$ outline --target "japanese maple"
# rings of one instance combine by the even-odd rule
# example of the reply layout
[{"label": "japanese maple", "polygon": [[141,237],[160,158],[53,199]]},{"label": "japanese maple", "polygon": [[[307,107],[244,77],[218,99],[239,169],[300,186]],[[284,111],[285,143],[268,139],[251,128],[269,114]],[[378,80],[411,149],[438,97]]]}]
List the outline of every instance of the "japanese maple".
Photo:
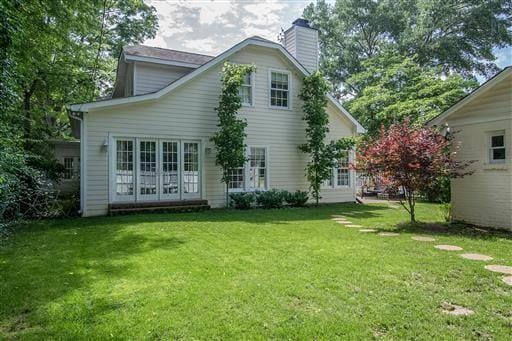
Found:
[{"label": "japanese maple", "polygon": [[409,119],[403,122],[393,124],[386,130],[381,127],[380,136],[363,144],[359,147],[357,168],[370,176],[379,180],[388,193],[398,193],[401,188],[405,194],[400,198],[400,202],[410,215],[411,222],[415,222],[415,206],[417,198],[419,192],[427,190],[439,177],[461,177],[470,173],[465,171],[470,162],[457,162],[452,157],[455,152],[451,145],[450,139],[446,137],[433,128],[425,127],[416,127],[410,124]]}]

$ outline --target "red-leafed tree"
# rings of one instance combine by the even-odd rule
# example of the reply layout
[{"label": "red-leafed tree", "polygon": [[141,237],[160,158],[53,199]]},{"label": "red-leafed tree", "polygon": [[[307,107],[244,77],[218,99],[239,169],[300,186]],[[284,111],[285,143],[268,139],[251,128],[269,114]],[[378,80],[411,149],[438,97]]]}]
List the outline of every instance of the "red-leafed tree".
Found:
[{"label": "red-leafed tree", "polygon": [[362,143],[358,148],[357,169],[380,181],[386,187],[386,191],[390,193],[396,193],[402,188],[405,197],[399,201],[410,215],[411,222],[415,222],[415,206],[418,192],[427,190],[441,177],[461,177],[471,173],[464,170],[471,162],[457,162],[452,157],[455,152],[452,148],[450,140],[432,128],[412,126],[408,120],[404,122],[393,124],[387,130],[381,128],[380,136],[367,142]]}]

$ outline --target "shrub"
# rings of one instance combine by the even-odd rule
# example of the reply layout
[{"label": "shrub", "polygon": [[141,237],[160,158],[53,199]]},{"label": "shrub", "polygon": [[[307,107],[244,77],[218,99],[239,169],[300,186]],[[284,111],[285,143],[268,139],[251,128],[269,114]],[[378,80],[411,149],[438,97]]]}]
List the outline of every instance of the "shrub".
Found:
[{"label": "shrub", "polygon": [[273,190],[262,192],[257,192],[256,196],[256,200],[257,204],[263,208],[280,208],[283,206],[283,202],[288,193],[289,192],[275,189],[271,189]]},{"label": "shrub", "polygon": [[287,193],[285,200],[290,206],[297,207],[301,207],[305,205],[309,198],[308,193],[309,192],[297,190],[296,192],[292,193]]},{"label": "shrub", "polygon": [[237,209],[250,209],[252,204],[254,201],[255,197],[254,193],[233,193],[229,195],[229,196],[231,200],[231,206],[232,206]]}]

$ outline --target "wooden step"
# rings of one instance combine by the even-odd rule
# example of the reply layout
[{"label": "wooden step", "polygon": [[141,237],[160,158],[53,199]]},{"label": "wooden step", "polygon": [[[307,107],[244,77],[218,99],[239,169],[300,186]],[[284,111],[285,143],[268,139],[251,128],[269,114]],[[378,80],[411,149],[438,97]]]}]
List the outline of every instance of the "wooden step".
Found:
[{"label": "wooden step", "polygon": [[176,201],[135,203],[125,203],[109,204],[109,215],[125,214],[141,212],[189,212],[206,210],[210,208],[208,204],[207,200],[185,200],[181,201]]}]

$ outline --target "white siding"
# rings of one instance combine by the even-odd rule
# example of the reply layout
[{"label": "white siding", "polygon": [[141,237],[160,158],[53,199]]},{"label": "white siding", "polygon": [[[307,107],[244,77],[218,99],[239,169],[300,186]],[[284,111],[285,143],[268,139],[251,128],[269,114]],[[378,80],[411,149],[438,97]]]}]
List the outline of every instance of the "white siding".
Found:
[{"label": "white siding", "polygon": [[[470,168],[476,171],[472,175],[452,181],[452,196],[453,218],[482,226],[504,228],[512,230],[512,76],[490,89],[449,117],[447,122],[455,133],[454,136],[459,148],[457,155],[458,160],[472,160],[476,161]],[[505,131],[506,155],[506,164],[490,164],[488,151],[489,145],[489,133],[495,131]]]},{"label": "white siding", "polygon": [[157,91],[161,89],[194,69],[171,66],[155,65],[136,62],[135,69],[135,95],[139,95]]},{"label": "white siding", "polygon": [[293,26],[285,32],[284,39],[284,46],[308,71],[312,72],[318,69],[318,31],[316,30],[299,26]]},{"label": "white siding", "polygon": [[[214,109],[218,104],[220,89],[220,64],[190,81],[159,100],[106,109],[88,113],[87,130],[88,151],[87,156],[87,208],[86,215],[106,214],[109,196],[108,153],[101,150],[102,142],[110,135],[142,135],[191,139],[202,139],[204,148],[211,148],[212,152],[204,156],[204,196],[214,208],[224,205],[224,186],[220,181],[220,169],[215,166],[215,152],[209,139],[217,129],[217,116]],[[303,172],[308,158],[298,150],[298,145],[304,142],[304,124],[302,120],[301,103],[297,97],[303,78],[276,50],[257,47],[248,47],[231,56],[230,60],[239,63],[254,63],[257,68],[255,76],[255,95],[253,107],[242,107],[239,114],[248,121],[246,145],[267,146],[269,151],[269,187],[290,190],[308,190],[308,185]],[[269,109],[268,69],[287,69],[292,72],[292,110]],[[331,138],[338,138],[352,134],[351,124],[333,109],[329,107],[331,122]],[[323,193],[324,201],[355,201],[355,187],[344,189],[328,190]]]}]

